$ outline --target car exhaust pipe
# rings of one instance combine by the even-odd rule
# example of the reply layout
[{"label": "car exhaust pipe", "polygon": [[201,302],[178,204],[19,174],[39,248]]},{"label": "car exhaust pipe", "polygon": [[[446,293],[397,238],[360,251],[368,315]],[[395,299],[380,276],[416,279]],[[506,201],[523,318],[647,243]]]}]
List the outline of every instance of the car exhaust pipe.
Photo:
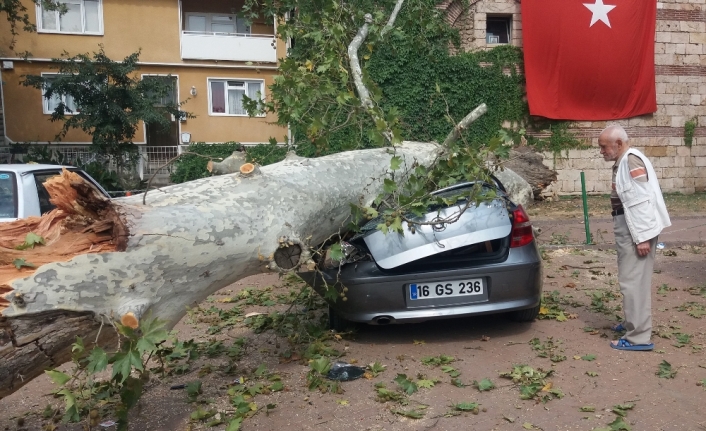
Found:
[{"label": "car exhaust pipe", "polygon": [[379,316],[374,319],[375,323],[379,325],[387,325],[391,323],[393,319],[389,316]]}]

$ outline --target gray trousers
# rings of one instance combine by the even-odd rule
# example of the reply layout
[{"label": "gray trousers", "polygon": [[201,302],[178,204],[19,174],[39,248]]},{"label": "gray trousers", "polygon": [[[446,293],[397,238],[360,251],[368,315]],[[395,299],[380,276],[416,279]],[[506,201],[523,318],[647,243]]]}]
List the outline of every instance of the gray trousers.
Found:
[{"label": "gray trousers", "polygon": [[657,237],[650,239],[650,253],[643,257],[639,256],[631,235],[624,215],[614,216],[614,231],[617,251],[618,265],[618,275],[620,290],[623,296],[623,306],[625,317],[625,323],[623,324],[627,331],[623,337],[632,344],[650,344],[652,326],[651,307],[651,282],[657,241]]}]

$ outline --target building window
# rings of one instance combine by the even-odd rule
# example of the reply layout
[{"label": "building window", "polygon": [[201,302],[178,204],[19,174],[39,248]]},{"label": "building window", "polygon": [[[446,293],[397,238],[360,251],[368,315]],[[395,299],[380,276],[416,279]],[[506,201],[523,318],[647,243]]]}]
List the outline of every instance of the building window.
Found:
[{"label": "building window", "polygon": [[486,44],[509,44],[511,41],[511,30],[512,16],[492,16],[487,18],[486,29]]},{"label": "building window", "polygon": [[[44,114],[52,114],[56,108],[62,101],[65,106],[65,114],[70,115],[78,112],[77,106],[72,96],[68,95],[59,95],[55,93],[49,98],[43,95],[43,110]],[[43,77],[48,80],[50,84],[53,79],[58,75],[55,74],[42,74]]]},{"label": "building window", "polygon": [[215,115],[249,115],[243,106],[243,96],[246,95],[251,99],[263,99],[264,85],[264,81],[238,80],[210,79],[209,82],[209,113]]},{"label": "building window", "polygon": [[37,19],[38,23],[38,31],[43,32],[69,33],[76,34],[102,34],[103,23],[102,22],[102,5],[101,0],[55,0],[64,10],[46,10],[42,7],[41,3],[37,5],[38,15]]},{"label": "building window", "polygon": [[246,23],[245,19],[233,14],[201,13],[186,13],[184,25],[186,31],[190,33],[212,34],[231,35],[251,35],[251,27]]}]

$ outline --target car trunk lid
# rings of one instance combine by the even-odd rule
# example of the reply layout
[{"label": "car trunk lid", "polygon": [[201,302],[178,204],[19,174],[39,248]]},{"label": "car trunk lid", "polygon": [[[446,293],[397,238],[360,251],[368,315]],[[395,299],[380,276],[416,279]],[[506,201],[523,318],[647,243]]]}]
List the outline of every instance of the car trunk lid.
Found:
[{"label": "car trunk lid", "polygon": [[[370,231],[363,239],[370,253],[381,268],[390,269],[431,256],[467,246],[491,241],[506,237],[510,234],[512,227],[505,200],[501,197],[476,205],[472,204],[461,214],[456,222],[446,223],[416,225],[413,234],[406,222],[402,223],[404,235],[390,233],[386,235],[378,230]],[[414,220],[423,223],[429,223],[452,218],[458,215],[465,206],[465,201],[458,204],[430,212]]]}]

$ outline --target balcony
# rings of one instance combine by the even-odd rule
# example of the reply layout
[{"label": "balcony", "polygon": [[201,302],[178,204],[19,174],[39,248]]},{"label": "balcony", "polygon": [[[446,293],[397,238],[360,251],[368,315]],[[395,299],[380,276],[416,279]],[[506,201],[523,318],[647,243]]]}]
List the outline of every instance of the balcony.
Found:
[{"label": "balcony", "polygon": [[251,62],[268,62],[273,63],[277,62],[276,40],[273,34],[228,33],[193,31],[183,30],[181,44],[181,58],[187,60],[209,60]]}]

